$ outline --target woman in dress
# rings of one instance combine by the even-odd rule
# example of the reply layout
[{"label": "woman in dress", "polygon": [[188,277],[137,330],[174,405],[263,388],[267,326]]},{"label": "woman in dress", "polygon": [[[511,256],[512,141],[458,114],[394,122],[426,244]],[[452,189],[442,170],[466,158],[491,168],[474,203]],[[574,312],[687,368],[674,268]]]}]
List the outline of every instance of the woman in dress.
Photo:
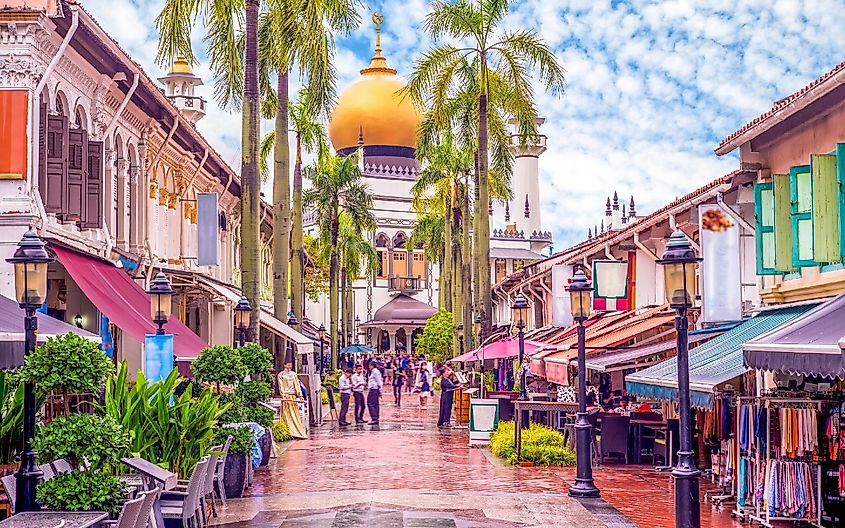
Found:
[{"label": "woman in dress", "polygon": [[454,398],[454,391],[462,387],[456,380],[453,372],[450,367],[441,366],[439,371],[441,379],[441,394],[438,421],[437,426],[441,428],[450,426],[451,422],[451,417]]},{"label": "woman in dress", "polygon": [[303,401],[303,396],[301,390],[300,383],[297,376],[292,370],[292,363],[284,363],[284,370],[278,374],[278,382],[282,400],[282,404],[280,410],[282,420],[287,424],[292,437],[302,439],[307,438],[299,410],[299,403]]},{"label": "woman in dress", "polygon": [[420,407],[426,407],[428,399],[431,394],[431,389],[432,381],[431,375],[427,368],[426,361],[421,361],[416,378],[416,386],[419,391]]}]

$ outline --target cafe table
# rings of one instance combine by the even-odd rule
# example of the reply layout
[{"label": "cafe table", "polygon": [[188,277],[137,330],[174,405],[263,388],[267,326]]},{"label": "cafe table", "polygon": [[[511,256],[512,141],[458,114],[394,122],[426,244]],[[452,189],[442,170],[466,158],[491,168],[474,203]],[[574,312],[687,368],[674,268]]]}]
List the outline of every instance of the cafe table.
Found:
[{"label": "cafe table", "polygon": [[517,455],[517,460],[520,460],[521,452],[521,442],[522,438],[521,431],[521,411],[568,412],[577,412],[578,404],[574,402],[540,401],[521,400],[513,401],[515,418],[516,422],[514,443]]},{"label": "cafe table", "polygon": [[[142,490],[147,491],[158,487],[165,491],[173,489],[178,484],[178,475],[163,468],[145,459],[138,457],[132,458],[123,458],[121,461],[127,466],[137,471],[141,475]],[[153,508],[153,513],[155,520],[156,527],[164,527],[164,522],[161,512],[159,499],[156,499]],[[124,481],[128,485],[132,485],[132,477],[138,478],[134,476],[123,476]]]},{"label": "cafe table", "polygon": [[0,522],[0,527],[5,528],[54,528],[60,525],[64,521],[63,528],[84,528],[95,527],[102,521],[108,519],[108,513],[100,511],[84,511],[80,512],[70,511],[54,511],[42,510],[40,511],[22,512]]}]

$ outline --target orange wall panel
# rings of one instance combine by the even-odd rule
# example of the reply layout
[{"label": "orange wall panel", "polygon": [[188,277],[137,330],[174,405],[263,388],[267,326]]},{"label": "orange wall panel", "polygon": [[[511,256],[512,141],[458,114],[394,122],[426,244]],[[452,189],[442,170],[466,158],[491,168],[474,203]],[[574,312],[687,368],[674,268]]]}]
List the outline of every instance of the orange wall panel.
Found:
[{"label": "orange wall panel", "polygon": [[28,90],[0,90],[0,179],[25,179],[27,170],[27,130],[28,108]]}]

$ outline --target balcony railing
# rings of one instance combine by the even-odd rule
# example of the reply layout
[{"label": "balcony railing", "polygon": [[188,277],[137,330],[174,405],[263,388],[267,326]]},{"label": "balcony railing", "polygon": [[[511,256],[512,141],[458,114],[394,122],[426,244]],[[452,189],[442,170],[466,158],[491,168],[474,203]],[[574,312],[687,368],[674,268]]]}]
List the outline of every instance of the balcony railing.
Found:
[{"label": "balcony railing", "polygon": [[172,99],[175,105],[179,108],[194,110],[205,112],[206,108],[206,101],[200,96],[174,95]]},{"label": "balcony railing", "polygon": [[415,292],[419,291],[425,288],[425,280],[420,277],[413,277],[391,276],[388,279],[388,291]]}]

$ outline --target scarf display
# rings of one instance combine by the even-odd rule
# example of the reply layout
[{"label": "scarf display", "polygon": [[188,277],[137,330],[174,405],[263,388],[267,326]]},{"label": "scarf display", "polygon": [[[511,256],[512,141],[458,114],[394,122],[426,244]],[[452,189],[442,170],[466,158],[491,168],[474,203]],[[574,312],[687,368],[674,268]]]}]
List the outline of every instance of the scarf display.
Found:
[{"label": "scarf display", "polygon": [[809,463],[797,461],[769,460],[766,467],[764,495],[765,499],[765,507],[769,517],[783,517],[797,519],[815,519],[817,515],[817,501],[814,478],[815,471]]},{"label": "scarf display", "polygon": [[777,418],[779,425],[778,455],[792,458],[810,456],[818,449],[818,437],[817,414],[815,409],[784,408],[777,409]]}]

